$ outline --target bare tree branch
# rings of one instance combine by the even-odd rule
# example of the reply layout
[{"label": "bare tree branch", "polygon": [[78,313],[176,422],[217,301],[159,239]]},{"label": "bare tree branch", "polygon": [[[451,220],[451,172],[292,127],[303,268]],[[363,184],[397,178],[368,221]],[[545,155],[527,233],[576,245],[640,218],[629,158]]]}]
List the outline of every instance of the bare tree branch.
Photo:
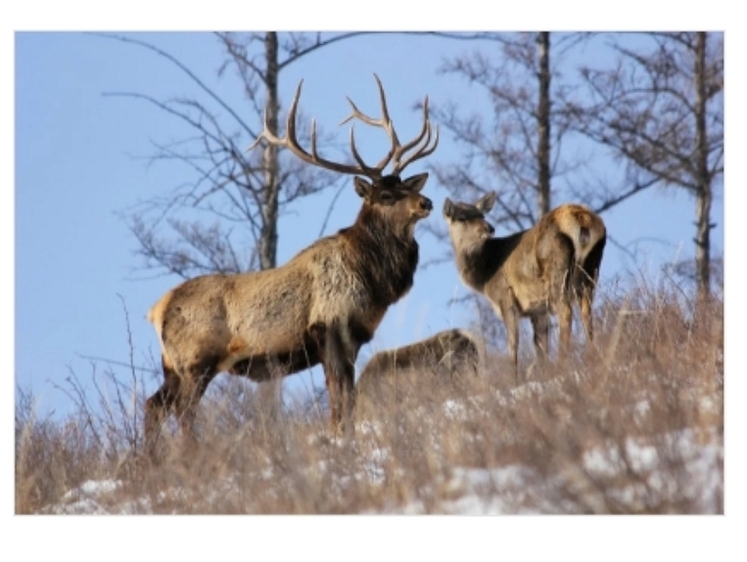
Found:
[{"label": "bare tree branch", "polygon": [[[335,184],[335,177],[327,172],[302,165],[275,149],[245,154],[244,149],[257,135],[267,108],[275,112],[273,119],[276,124],[278,111],[277,74],[281,68],[322,47],[363,33],[348,33],[327,37],[319,35],[290,34],[284,44],[284,61],[278,61],[277,33],[261,34],[216,33],[216,37],[226,53],[226,59],[217,71],[219,79],[230,66],[238,70],[235,76],[249,106],[249,112],[257,126],[239,116],[244,111],[233,107],[218,94],[216,89],[176,57],[156,46],[138,39],[112,34],[95,35],[144,48],[172,64],[187,76],[197,88],[193,94],[161,100],[144,92],[105,92],[105,96],[132,99],[146,102],[165,114],[174,117],[194,133],[175,142],[154,142],[155,153],[150,156],[150,162],[182,162],[192,172],[190,182],[178,186],[167,196],[158,196],[139,205],[127,221],[140,247],[137,252],[143,258],[147,269],[159,269],[184,277],[215,271],[232,272],[276,266],[277,226],[281,210],[301,198]],[[221,221],[204,228],[199,221],[184,219],[185,214],[205,213]],[[247,231],[253,248],[239,249],[237,245],[245,243]]]},{"label": "bare tree branch", "polygon": [[651,179],[643,184],[638,184],[618,197],[624,199],[638,191],[656,183],[685,190],[695,197],[696,205],[696,262],[698,292],[704,296],[709,295],[711,287],[710,232],[713,227],[710,215],[714,189],[723,175],[723,39],[720,33],[690,32],[686,33],[652,33],[644,35],[652,40],[650,47],[633,49],[619,44],[613,45],[621,59],[613,70],[582,69],[581,74],[593,101],[569,109],[581,117],[575,123],[579,131],[597,142],[610,148],[633,169],[648,175]]}]

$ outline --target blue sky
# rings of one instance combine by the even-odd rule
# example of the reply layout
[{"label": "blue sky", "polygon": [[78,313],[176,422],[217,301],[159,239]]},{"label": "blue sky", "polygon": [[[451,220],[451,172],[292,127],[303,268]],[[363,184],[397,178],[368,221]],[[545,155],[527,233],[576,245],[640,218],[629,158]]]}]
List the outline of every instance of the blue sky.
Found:
[{"label": "blue sky", "polygon": [[[129,316],[135,365],[158,361],[158,342],[144,315],[150,306],[181,279],[140,270],[142,260],[133,254],[137,244],[120,214],[149,198],[167,195],[174,187],[190,179],[190,170],[178,163],[146,162],[154,150],[151,142],[178,140],[190,134],[178,120],[143,101],[102,95],[107,92],[137,92],[159,98],[194,95],[195,86],[167,61],[137,46],[82,33],[20,33],[15,36],[15,267],[15,383],[41,397],[41,407],[60,407],[66,400],[54,386],[63,386],[69,374],[88,381],[94,369],[100,374],[109,365],[83,356],[127,362],[130,354],[125,308]],[[379,112],[373,72],[378,73],[386,89],[389,107],[401,138],[409,138],[419,130],[421,115],[411,107],[428,93],[433,105],[456,100],[491,114],[483,92],[456,76],[436,73],[442,59],[475,50],[475,44],[426,37],[381,35],[360,37],[327,47],[299,61],[281,75],[281,98],[287,104],[299,80],[303,78],[302,109],[344,144],[348,130],[336,126],[350,112],[344,96],[350,96],[365,112]],[[630,271],[655,275],[661,263],[692,255],[694,204],[681,192],[650,191],[604,214],[609,231],[620,244],[638,251],[635,261],[613,245],[607,245],[601,282]],[[418,271],[412,292],[390,310],[371,344],[362,349],[359,365],[374,351],[411,342],[448,327],[466,326],[472,317],[465,306],[448,306],[449,298],[467,295],[451,262]],[[251,112],[230,80],[218,81],[214,74],[223,54],[215,37],[206,33],[149,33],[136,35],[178,57],[250,118]],[[278,262],[282,264],[317,237],[336,188],[293,205],[281,221]],[[352,189],[344,189],[325,232],[332,232],[353,222],[360,202]],[[718,192],[713,211],[713,254],[720,255],[723,249],[722,193]],[[421,263],[442,254],[446,248],[420,229]],[[429,221],[443,221],[440,210],[447,192],[431,178],[425,189],[436,205]],[[443,130],[441,144],[431,159],[455,160],[460,151]],[[322,384],[321,376],[304,374],[286,380],[302,389]],[[368,132],[358,127],[359,142],[365,152]],[[424,170],[419,162],[407,170],[408,174]],[[150,393],[158,383],[148,377]]]}]

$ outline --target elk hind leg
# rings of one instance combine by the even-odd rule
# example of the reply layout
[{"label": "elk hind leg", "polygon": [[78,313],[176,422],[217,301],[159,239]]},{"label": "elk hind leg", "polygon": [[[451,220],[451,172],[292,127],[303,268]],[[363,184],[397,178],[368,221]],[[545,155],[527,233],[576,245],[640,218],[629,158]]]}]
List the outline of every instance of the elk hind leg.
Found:
[{"label": "elk hind leg", "polygon": [[570,343],[572,327],[573,310],[569,299],[564,294],[564,297],[560,299],[558,306],[559,328],[559,359],[564,360],[568,358],[570,351]]},{"label": "elk hind leg", "polygon": [[594,330],[592,308],[593,289],[588,287],[583,289],[579,300],[580,306],[581,318],[585,333],[586,338],[584,355],[587,362],[593,360],[595,356],[595,349],[593,345],[594,335]]},{"label": "elk hind leg", "polygon": [[580,304],[581,318],[588,344],[593,341],[593,328],[592,305],[591,306],[592,299],[591,290],[585,289],[582,293],[580,300]]},{"label": "elk hind leg", "polygon": [[580,292],[580,301],[581,317],[586,335],[587,350],[591,351],[593,347],[590,345],[593,340],[594,335],[592,309],[592,305],[594,294],[598,279],[606,239],[602,239],[594,246],[584,262],[580,272],[581,273]]},{"label": "elk hind leg", "polygon": [[570,343],[573,315],[572,302],[576,276],[576,269],[574,254],[574,246],[570,238],[562,234],[558,233],[555,239],[556,248],[552,255],[547,271],[551,272],[548,279],[549,285],[549,302],[558,316],[559,334],[558,359],[563,360],[567,358],[570,352]]},{"label": "elk hind leg", "polygon": [[546,363],[547,357],[549,353],[549,318],[547,314],[532,314],[531,319],[533,330],[533,338],[537,359],[538,365],[543,368]]},{"label": "elk hind leg", "polygon": [[219,358],[211,358],[192,365],[186,371],[186,376],[181,385],[175,404],[175,413],[178,419],[181,431],[187,448],[195,449],[197,441],[195,423],[197,407],[209,384],[217,373]]},{"label": "elk hind leg", "polygon": [[180,377],[164,355],[162,362],[164,377],[164,384],[145,402],[144,431],[144,440],[146,453],[154,460],[156,456],[156,449],[162,426],[168,415],[174,411],[175,404],[180,392]]}]

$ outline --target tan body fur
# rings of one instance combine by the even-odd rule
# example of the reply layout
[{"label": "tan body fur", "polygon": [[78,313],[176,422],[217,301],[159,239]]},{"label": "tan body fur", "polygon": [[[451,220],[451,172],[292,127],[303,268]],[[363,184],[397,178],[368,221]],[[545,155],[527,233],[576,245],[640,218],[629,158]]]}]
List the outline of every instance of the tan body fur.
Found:
[{"label": "tan body fur", "polygon": [[354,363],[361,345],[370,340],[389,306],[401,298],[411,288],[418,259],[418,245],[414,238],[415,223],[429,214],[433,204],[420,193],[428,174],[420,174],[404,180],[396,176],[386,176],[370,184],[361,178],[355,177],[356,190],[364,202],[355,224],[334,235],[322,238],[276,269],[233,275],[214,274],[191,279],[169,291],[152,307],[148,315],[158,334],[163,354],[164,384],[146,403],[145,440],[151,449],[166,415],[172,412],[179,418],[185,431],[191,433],[196,406],[212,378],[220,371],[246,376],[257,382],[285,376],[322,362],[330,398],[332,424],[336,428],[350,418],[353,402]]},{"label": "tan body fur", "polygon": [[431,374],[476,374],[480,361],[479,347],[469,332],[457,329],[450,329],[438,333],[424,340],[405,346],[376,353],[365,366],[356,384],[356,394],[360,396],[375,392],[379,382],[385,379],[390,380],[397,376],[412,373],[424,376]]},{"label": "tan body fur", "polygon": [[[356,274],[355,253],[352,242],[344,234],[321,239],[300,253],[286,264],[275,269],[235,275],[208,275],[189,280],[165,295],[149,312],[149,318],[161,335],[164,361],[180,372],[192,362],[194,342],[199,342],[200,352],[210,354],[217,358],[219,371],[229,371],[238,361],[259,357],[280,355],[302,349],[307,342],[310,326],[325,324],[349,314],[349,322],[358,324],[372,335],[386,310],[376,304],[361,276]],[[272,375],[263,361],[250,367],[245,374],[254,381],[267,380]],[[166,320],[180,322],[180,327],[167,332],[169,339],[164,343],[161,332]]]},{"label": "tan body fur", "polygon": [[532,228],[503,238],[493,238],[494,229],[483,216],[491,209],[495,201],[495,193],[490,193],[474,204],[454,203],[447,198],[444,209],[460,277],[470,288],[485,295],[506,326],[510,354],[518,377],[518,319],[526,316],[532,320],[535,347],[540,358],[544,358],[548,350],[549,315],[559,315],[561,352],[567,352],[570,342],[573,301],[580,304],[582,321],[589,341],[593,338],[591,306],[606,239],[606,230],[602,219],[585,206],[567,203],[549,212]]}]

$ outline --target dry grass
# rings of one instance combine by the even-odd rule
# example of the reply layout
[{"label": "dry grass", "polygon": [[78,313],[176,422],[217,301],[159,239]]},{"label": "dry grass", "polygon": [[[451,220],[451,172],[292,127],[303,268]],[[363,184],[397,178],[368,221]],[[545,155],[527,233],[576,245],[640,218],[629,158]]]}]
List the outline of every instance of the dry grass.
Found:
[{"label": "dry grass", "polygon": [[[254,386],[229,377],[220,378],[202,404],[200,415],[201,440],[197,450],[184,450],[176,433],[166,432],[163,462],[156,468],[139,456],[141,396],[133,404],[123,397],[142,384],[134,377],[124,386],[110,373],[107,381],[120,391],[93,407],[82,392],[70,392],[79,412],[63,422],[33,419],[32,397],[22,395],[16,406],[16,513],[263,513],[723,513],[723,301],[717,296],[706,302],[691,301],[674,285],[655,289],[639,283],[633,288],[610,287],[597,299],[595,347],[563,362],[530,369],[529,381],[517,388],[502,356],[488,355],[484,372],[476,377],[433,376],[429,373],[408,373],[380,386],[379,394],[359,400],[355,438],[345,442],[328,435],[324,399],[281,407],[271,386]],[[85,481],[107,481],[109,488],[87,497]]]}]

